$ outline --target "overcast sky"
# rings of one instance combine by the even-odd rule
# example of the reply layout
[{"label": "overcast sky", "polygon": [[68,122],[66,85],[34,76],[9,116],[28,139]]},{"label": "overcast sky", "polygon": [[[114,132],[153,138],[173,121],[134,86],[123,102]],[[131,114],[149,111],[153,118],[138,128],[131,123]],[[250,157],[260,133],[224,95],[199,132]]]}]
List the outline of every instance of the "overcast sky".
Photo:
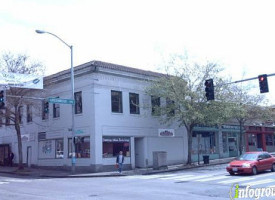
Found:
[{"label": "overcast sky", "polygon": [[[220,63],[236,81],[245,78],[256,77],[260,74],[275,74],[275,1],[269,0],[175,0],[55,0],[0,0],[0,54],[7,52],[28,54],[32,59],[40,61],[45,65],[47,74],[52,74],[70,67],[70,49],[50,35],[43,35],[35,33],[36,28],[56,34],[74,48],[74,65],[79,65],[92,60],[99,60],[154,71],[159,71],[159,65],[163,60],[163,56],[173,53],[182,53],[187,51],[189,55],[199,60],[204,59]],[[266,95],[275,103],[275,76],[270,76],[268,80],[270,93]],[[257,79],[250,82],[257,84]]]}]

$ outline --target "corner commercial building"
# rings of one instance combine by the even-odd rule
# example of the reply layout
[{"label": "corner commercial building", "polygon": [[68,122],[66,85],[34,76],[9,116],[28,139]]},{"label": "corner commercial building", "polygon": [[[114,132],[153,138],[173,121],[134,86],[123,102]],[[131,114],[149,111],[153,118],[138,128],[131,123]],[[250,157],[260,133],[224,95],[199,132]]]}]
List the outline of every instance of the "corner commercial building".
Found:
[{"label": "corner commercial building", "polygon": [[[153,165],[153,151],[167,151],[167,164],[181,163],[187,160],[187,137],[186,130],[175,125],[171,126],[161,125],[152,111],[152,104],[157,103],[145,94],[145,89],[151,80],[158,78],[162,74],[98,61],[92,61],[76,67],[75,68],[75,120],[76,164],[77,170],[88,171],[102,171],[114,169],[115,157],[120,150],[124,151],[125,159],[125,164],[127,168],[145,167]],[[69,104],[49,104],[49,113],[43,110],[44,102],[34,101],[35,106],[30,105],[22,107],[22,122],[21,129],[23,144],[23,162],[30,166],[56,167],[69,170],[71,166],[72,145],[71,120],[71,110]],[[44,92],[38,91],[32,95],[46,99],[50,97],[65,99],[70,99],[71,92],[70,83],[70,71],[66,70],[44,78]],[[18,154],[16,134],[13,127],[4,126],[0,127],[0,144],[8,151],[12,150],[15,155],[15,162],[18,162]],[[160,100],[161,104],[166,102]]]}]

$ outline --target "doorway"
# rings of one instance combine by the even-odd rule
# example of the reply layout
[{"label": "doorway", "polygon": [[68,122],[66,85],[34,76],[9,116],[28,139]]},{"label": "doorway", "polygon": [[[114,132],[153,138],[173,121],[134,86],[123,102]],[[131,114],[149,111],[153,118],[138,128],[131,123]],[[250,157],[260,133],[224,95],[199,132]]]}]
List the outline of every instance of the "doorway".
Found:
[{"label": "doorway", "polygon": [[237,142],[237,138],[235,137],[228,137],[228,143],[229,153],[229,157],[234,157],[238,156]]},{"label": "doorway", "polygon": [[262,150],[261,151],[263,150],[263,145],[262,134],[257,134],[257,146],[258,150]]},{"label": "doorway", "polygon": [[135,167],[138,168],[142,168],[146,167],[145,162],[145,151],[144,138],[135,138]]},{"label": "doorway", "polygon": [[27,148],[27,160],[26,158],[27,163],[27,167],[31,167],[31,162],[32,152],[32,148],[33,147],[29,146]]}]

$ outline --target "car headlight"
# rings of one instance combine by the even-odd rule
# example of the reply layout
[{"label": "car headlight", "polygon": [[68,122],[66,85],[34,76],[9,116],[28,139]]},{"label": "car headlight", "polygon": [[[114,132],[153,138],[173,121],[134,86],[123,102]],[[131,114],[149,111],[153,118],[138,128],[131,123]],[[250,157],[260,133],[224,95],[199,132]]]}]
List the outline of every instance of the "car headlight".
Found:
[{"label": "car headlight", "polygon": [[244,163],[242,166],[242,167],[247,168],[251,167],[250,166],[250,164],[248,163]]},{"label": "car headlight", "polygon": [[231,167],[230,163],[229,165],[228,163],[227,167]]}]

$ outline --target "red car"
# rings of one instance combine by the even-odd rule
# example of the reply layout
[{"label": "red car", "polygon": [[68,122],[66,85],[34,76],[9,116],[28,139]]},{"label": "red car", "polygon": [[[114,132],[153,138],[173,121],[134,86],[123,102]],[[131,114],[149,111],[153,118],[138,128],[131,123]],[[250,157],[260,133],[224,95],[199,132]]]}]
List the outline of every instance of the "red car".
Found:
[{"label": "red car", "polygon": [[227,167],[226,166],[227,173],[228,171],[230,175],[247,173],[250,174],[256,175],[259,171],[271,170],[273,173],[275,170],[275,157],[274,157],[267,152],[246,152],[239,157],[235,160],[229,163]]}]

